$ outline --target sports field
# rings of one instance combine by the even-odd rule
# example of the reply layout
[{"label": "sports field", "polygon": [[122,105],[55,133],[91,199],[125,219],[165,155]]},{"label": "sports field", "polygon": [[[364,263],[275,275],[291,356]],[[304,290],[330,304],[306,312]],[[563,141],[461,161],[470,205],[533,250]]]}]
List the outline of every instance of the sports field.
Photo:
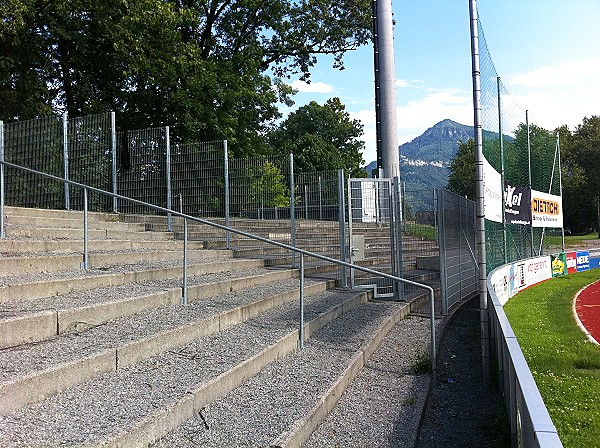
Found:
[{"label": "sports field", "polygon": [[546,405],[565,447],[600,447],[600,346],[593,342],[578,324],[574,310],[578,312],[580,320],[591,335],[600,335],[600,283],[593,284],[600,279],[600,268],[550,280],[530,288],[514,296],[504,307]]}]

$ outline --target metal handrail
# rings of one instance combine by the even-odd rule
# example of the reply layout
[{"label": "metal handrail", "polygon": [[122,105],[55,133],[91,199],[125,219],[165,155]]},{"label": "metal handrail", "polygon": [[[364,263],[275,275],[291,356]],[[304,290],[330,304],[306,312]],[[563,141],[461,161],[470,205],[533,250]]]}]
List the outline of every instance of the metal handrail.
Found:
[{"label": "metal handrail", "polygon": [[[308,256],[345,267],[354,269],[397,282],[411,285],[429,292],[430,302],[431,345],[432,383],[436,385],[436,347],[435,324],[435,300],[434,291],[431,286],[364,267],[292,246],[233,228],[162,207],[79,183],[8,162],[0,160],[0,168],[5,166],[38,175],[70,185],[76,186],[84,190],[84,258],[83,267],[87,269],[88,252],[87,237],[88,205],[86,200],[88,191],[93,191],[107,196],[151,208],[165,213],[169,216],[178,216],[184,219],[184,276],[182,290],[182,304],[187,303],[187,228],[188,220],[230,232],[265,243],[289,250],[300,255],[300,298],[301,306],[299,347],[303,348],[304,338],[304,318],[303,314],[304,300],[304,257]],[[4,226],[4,169],[0,174],[0,229],[2,237],[5,237]]]}]

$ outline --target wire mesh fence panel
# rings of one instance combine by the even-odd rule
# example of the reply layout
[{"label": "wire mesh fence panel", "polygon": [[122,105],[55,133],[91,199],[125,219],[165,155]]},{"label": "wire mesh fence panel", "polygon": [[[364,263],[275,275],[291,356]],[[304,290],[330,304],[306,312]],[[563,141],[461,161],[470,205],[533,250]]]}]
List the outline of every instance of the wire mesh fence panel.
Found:
[{"label": "wire mesh fence panel", "polygon": [[[162,207],[167,207],[167,129],[163,127],[140,130],[123,131],[117,134],[117,151],[120,155],[118,169],[118,191],[120,195]],[[119,201],[118,210],[123,213],[150,214],[157,214],[154,209],[135,204],[128,201]]]},{"label": "wire mesh fence panel", "polygon": [[230,190],[230,211],[232,217],[268,220],[277,219],[290,219],[290,161],[289,156],[279,156],[277,157],[260,157],[230,160],[229,168]]},{"label": "wire mesh fence panel", "polygon": [[[107,191],[113,192],[113,148],[111,118],[111,113],[68,119],[67,146],[69,179],[86,185]],[[110,211],[112,207],[112,198],[106,195],[88,191],[88,202],[89,210],[96,211]],[[70,200],[69,208],[77,210],[83,210],[83,193],[80,188],[71,188],[69,196]]]},{"label": "wire mesh fence panel", "polygon": [[[334,258],[340,259],[341,255],[340,251],[339,218],[340,213],[339,206],[340,197],[344,194],[344,187],[339,184],[338,172],[325,172],[299,173],[295,175],[297,230],[297,236],[296,243],[297,247]],[[323,266],[328,264],[324,261],[316,259],[308,261],[314,266]]]},{"label": "wire mesh fence panel", "polygon": [[[5,161],[56,176],[64,177],[63,121],[60,117],[53,116],[5,124],[4,137],[4,155]],[[65,191],[64,186],[49,179],[32,174],[7,168],[5,174],[6,178],[5,201],[7,205],[38,208],[51,208],[58,209],[65,208]]]},{"label": "wire mesh fence panel", "polygon": [[171,174],[173,199],[173,208],[191,216],[206,218],[225,217],[225,172],[224,141],[209,142],[182,144],[176,144],[171,147]]},{"label": "wire mesh fence panel", "polygon": [[477,289],[477,271],[475,235],[475,202],[443,189],[439,193],[439,234],[441,261],[442,301],[442,313],[447,314],[450,308],[475,293]]}]

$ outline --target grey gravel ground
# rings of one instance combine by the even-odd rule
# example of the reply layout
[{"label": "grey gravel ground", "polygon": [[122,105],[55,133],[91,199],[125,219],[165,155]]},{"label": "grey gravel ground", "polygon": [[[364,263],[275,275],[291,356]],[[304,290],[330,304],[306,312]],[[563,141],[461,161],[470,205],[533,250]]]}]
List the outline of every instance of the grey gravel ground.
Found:
[{"label": "grey gravel ground", "polygon": [[304,446],[308,448],[345,447],[380,447],[413,448],[419,423],[430,383],[430,375],[414,371],[416,360],[427,354],[430,346],[430,320],[418,317],[410,317],[396,324],[365,366],[363,370],[342,396],[335,409],[317,429]]},{"label": "grey gravel ground", "polygon": [[[192,321],[205,318],[234,307],[255,301],[259,298],[294,290],[299,287],[299,279],[290,279],[272,284],[257,286],[250,290],[243,290],[232,293],[216,295],[209,298],[191,302],[185,306],[162,307],[114,320],[79,333],[66,334],[48,341],[0,350],[0,378],[5,382],[32,371],[44,369],[85,356],[100,352],[105,349],[115,347],[120,343],[124,343],[183,325]],[[307,286],[315,282],[311,280],[307,280]],[[130,291],[134,289],[130,284]],[[229,275],[223,272],[222,276]]]},{"label": "grey gravel ground", "polygon": [[[339,376],[357,350],[363,346],[369,334],[382,322],[381,318],[389,314],[400,305],[390,302],[385,303],[370,303],[343,316],[318,332],[306,344],[304,350],[295,352],[274,362],[250,381],[204,409],[201,416],[191,420],[156,444],[155,448],[178,447],[268,447],[283,432],[287,431],[297,419],[304,418],[319,398]],[[408,319],[398,326],[403,328],[405,349],[416,350],[427,340],[427,326],[419,319]],[[354,420],[345,422],[348,428],[362,419],[358,414]],[[326,446],[319,443],[315,446]]]},{"label": "grey gravel ground", "polygon": [[480,351],[479,312],[477,298],[467,303],[452,316],[440,347],[438,369],[438,386],[433,389],[429,397],[418,440],[417,448],[504,448],[510,446],[508,425],[504,412],[502,400],[493,382],[484,387]]},{"label": "grey gravel ground", "polygon": [[[131,367],[103,375],[9,416],[0,417],[0,446],[12,447],[37,446],[73,446],[92,437],[100,437],[114,432],[125,425],[131,424],[142,415],[173,402],[178,397],[185,395],[189,389],[227,370],[283,336],[297,326],[298,316],[297,303],[290,303],[263,313],[258,317],[218,333],[203,338],[177,350],[170,351],[143,361]],[[307,300],[305,311],[307,320],[349,297],[348,292],[320,293]]]}]

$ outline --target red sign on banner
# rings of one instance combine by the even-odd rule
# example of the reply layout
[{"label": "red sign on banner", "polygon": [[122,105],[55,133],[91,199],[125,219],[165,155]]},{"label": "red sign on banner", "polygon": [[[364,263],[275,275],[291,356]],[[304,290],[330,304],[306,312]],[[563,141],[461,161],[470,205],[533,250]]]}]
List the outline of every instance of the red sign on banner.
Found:
[{"label": "red sign on banner", "polygon": [[577,253],[575,252],[569,252],[567,253],[566,254],[566,259],[568,271],[568,274],[576,273],[577,271]]}]

